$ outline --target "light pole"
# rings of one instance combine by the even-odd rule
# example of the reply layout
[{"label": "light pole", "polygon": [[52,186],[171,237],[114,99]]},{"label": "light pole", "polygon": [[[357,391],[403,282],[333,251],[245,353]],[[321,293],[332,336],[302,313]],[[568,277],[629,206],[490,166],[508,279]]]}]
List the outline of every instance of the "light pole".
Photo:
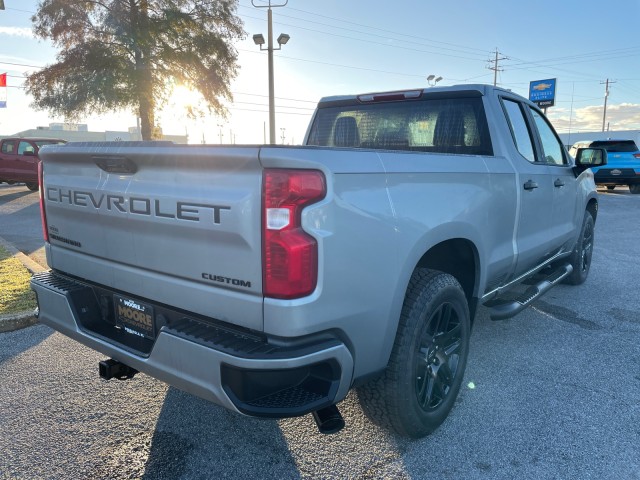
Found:
[{"label": "light pole", "polygon": [[222,144],[223,133],[222,129],[224,125],[220,123],[218,123],[219,133],[219,143]]},{"label": "light pole", "polygon": [[427,79],[429,86],[433,87],[434,86],[444,78],[440,76],[436,77],[436,76],[432,74],[428,76]]},{"label": "light pole", "polygon": [[272,7],[282,7],[288,4],[288,0],[280,4],[274,4],[269,0],[268,5],[258,5],[252,0],[253,6],[257,8],[268,8],[268,39],[267,48],[262,47],[265,43],[265,37],[261,34],[257,34],[253,35],[254,43],[260,47],[260,50],[267,50],[268,54],[268,68],[269,90],[269,113],[270,135],[270,144],[275,144],[276,140],[275,131],[275,116],[274,93],[274,81],[273,50],[279,50],[290,40],[290,35],[282,33],[277,37],[278,48],[274,48],[273,43],[272,11]]}]

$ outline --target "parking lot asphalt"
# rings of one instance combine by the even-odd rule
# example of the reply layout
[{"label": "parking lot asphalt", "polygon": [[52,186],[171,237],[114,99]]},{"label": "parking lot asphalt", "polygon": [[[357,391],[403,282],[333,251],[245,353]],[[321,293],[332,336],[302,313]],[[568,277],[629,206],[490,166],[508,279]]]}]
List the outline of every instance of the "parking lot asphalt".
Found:
[{"label": "parking lot asphalt", "polygon": [[[463,389],[452,412],[440,429],[425,439],[410,441],[389,434],[368,422],[352,392],[340,405],[348,427],[334,436],[319,435],[310,416],[284,420],[258,420],[234,414],[140,374],[127,382],[99,380],[96,363],[103,357],[42,325],[0,335],[0,478],[71,478],[128,479],[273,478],[554,479],[640,479],[640,299],[637,278],[640,267],[640,195],[630,195],[625,188],[601,194],[592,268],[588,281],[579,287],[560,285],[513,320],[490,322],[487,310],[481,307],[476,318]],[[38,217],[30,218],[32,194],[0,186],[0,235],[4,237],[16,219],[22,233],[10,232],[15,245],[32,256],[42,245]]]}]

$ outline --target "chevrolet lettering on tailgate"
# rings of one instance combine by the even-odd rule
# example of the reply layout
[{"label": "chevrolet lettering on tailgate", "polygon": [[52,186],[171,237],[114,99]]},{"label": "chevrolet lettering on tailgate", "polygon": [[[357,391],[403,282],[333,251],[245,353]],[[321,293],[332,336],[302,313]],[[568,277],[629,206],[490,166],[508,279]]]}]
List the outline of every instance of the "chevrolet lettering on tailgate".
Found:
[{"label": "chevrolet lettering on tailgate", "polygon": [[105,209],[109,211],[166,218],[193,221],[201,221],[201,209],[213,211],[213,224],[221,224],[221,211],[231,210],[230,206],[208,204],[204,203],[174,202],[171,207],[163,206],[160,199],[152,199],[141,197],[126,197],[121,195],[105,194],[96,195],[92,192],[64,189],[49,186],[46,190],[46,198],[48,202],[63,203],[80,207],[92,207],[96,209]]}]

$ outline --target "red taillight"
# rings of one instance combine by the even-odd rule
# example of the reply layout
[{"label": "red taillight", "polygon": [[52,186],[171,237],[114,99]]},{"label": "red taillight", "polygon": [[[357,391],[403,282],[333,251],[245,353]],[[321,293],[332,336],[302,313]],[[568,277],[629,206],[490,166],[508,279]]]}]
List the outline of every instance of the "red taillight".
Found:
[{"label": "red taillight", "polygon": [[638,159],[640,159],[640,153],[635,153],[637,154],[633,154],[634,157]]},{"label": "red taillight", "polygon": [[263,184],[263,290],[265,296],[283,299],[299,298],[310,294],[316,288],[318,269],[318,248],[316,240],[302,229],[301,222],[301,215],[304,208],[323,199],[326,194],[325,178],[322,172],[314,170],[296,170],[274,169],[264,171]]},{"label": "red taillight", "polygon": [[49,242],[49,237],[47,225],[46,214],[44,202],[44,194],[43,171],[43,165],[42,161],[38,161],[38,180],[39,190],[40,208],[43,234],[45,242]]}]

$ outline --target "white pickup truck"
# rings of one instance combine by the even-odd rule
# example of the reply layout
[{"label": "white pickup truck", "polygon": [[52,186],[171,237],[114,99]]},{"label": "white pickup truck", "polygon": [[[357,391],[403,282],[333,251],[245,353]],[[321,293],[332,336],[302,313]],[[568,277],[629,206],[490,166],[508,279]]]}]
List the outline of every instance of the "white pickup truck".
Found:
[{"label": "white pickup truck", "polygon": [[446,419],[459,392],[468,356],[471,329],[479,303],[489,306],[493,319],[511,318],[560,281],[579,285],[588,277],[598,205],[591,166],[606,165],[606,151],[586,148],[571,158],[538,107],[510,91],[483,85],[456,86],[321,99],[311,122],[304,146],[181,146],[168,143],[73,143],[42,148],[41,189],[43,223],[49,272],[34,276],[32,284],[38,299],[40,321],[111,358],[99,365],[103,378],[129,378],[140,371],[241,414],[276,418],[313,413],[321,432],[336,432],[345,424],[336,406],[354,386],[369,417],[401,434],[418,438],[431,432]]}]

